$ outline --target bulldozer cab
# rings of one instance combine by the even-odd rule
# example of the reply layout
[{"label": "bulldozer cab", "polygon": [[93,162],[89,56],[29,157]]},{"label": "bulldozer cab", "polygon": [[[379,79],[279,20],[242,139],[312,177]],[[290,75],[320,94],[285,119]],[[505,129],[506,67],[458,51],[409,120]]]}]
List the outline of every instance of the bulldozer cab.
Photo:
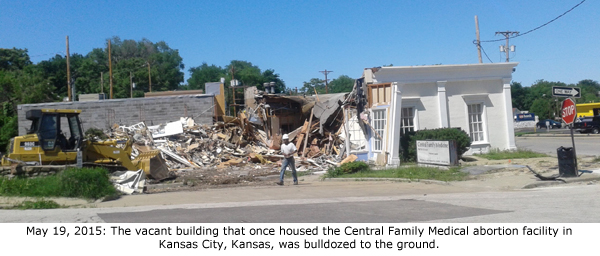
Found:
[{"label": "bulldozer cab", "polygon": [[31,128],[26,132],[29,134],[37,134],[41,148],[45,151],[53,151],[57,146],[63,151],[76,151],[82,147],[83,141],[83,135],[79,115],[82,110],[69,110],[47,109],[39,109],[37,110],[30,110],[26,112],[26,118],[32,121]]}]

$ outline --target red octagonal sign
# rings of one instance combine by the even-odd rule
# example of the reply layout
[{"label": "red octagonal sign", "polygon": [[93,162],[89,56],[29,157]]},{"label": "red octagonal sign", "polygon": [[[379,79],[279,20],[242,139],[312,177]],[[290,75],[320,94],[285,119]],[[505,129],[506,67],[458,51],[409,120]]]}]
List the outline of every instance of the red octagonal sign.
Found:
[{"label": "red octagonal sign", "polygon": [[568,98],[562,102],[562,118],[564,122],[568,125],[573,123],[577,114],[575,103],[572,99]]}]

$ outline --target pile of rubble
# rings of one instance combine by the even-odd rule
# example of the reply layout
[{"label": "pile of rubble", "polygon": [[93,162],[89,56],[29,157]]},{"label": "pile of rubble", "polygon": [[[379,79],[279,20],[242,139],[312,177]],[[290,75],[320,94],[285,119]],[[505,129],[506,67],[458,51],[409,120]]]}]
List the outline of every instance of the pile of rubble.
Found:
[{"label": "pile of rubble", "polygon": [[[179,121],[148,127],[142,122],[131,126],[114,125],[106,135],[114,139],[126,137],[133,139],[132,158],[145,151],[159,149],[170,171],[175,174],[181,174],[181,170],[200,169],[225,169],[229,167],[235,167],[239,169],[269,169],[271,175],[280,168],[283,157],[280,153],[281,134],[276,134],[268,137],[261,127],[249,121],[244,113],[240,113],[238,117],[224,117],[224,121],[218,122],[212,125],[198,124],[191,118],[182,117]],[[342,127],[335,133],[325,132],[322,136],[319,131],[320,121],[313,122],[309,121],[289,134],[290,140],[298,149],[296,165],[299,171],[305,171],[309,170],[313,172],[324,171],[330,167],[338,165],[343,155],[344,141],[339,135]],[[352,160],[352,155],[348,160]]]}]

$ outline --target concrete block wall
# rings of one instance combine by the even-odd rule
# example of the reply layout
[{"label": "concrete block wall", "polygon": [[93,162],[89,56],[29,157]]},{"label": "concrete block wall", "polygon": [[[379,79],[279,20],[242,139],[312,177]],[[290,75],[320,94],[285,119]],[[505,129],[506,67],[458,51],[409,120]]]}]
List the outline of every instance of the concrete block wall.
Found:
[{"label": "concrete block wall", "polygon": [[149,126],[156,125],[179,120],[182,117],[192,117],[196,123],[203,124],[212,124],[214,112],[214,95],[199,94],[197,95],[185,95],[144,98],[135,98],[106,100],[77,102],[60,102],[33,104],[26,104],[18,105],[18,121],[19,135],[24,135],[31,125],[31,121],[27,120],[25,116],[26,111],[33,109],[41,109],[45,108],[56,109],[78,109],[82,110],[80,117],[82,121],[84,132],[89,128],[108,129],[114,124],[129,126],[143,121]]}]

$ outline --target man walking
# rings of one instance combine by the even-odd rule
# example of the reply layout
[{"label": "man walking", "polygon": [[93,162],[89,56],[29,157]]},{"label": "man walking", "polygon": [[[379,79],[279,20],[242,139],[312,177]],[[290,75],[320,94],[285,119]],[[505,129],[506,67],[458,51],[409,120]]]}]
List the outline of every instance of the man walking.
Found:
[{"label": "man walking", "polygon": [[294,184],[294,185],[298,185],[298,181],[296,173],[295,164],[295,160],[293,156],[293,155],[297,150],[297,149],[293,143],[290,143],[288,134],[284,134],[282,138],[283,139],[283,143],[281,146],[281,151],[284,156],[284,158],[282,164],[282,168],[280,174],[280,181],[275,184],[279,185],[283,185],[284,184],[283,180],[285,171],[287,166],[290,166],[292,173]]}]

